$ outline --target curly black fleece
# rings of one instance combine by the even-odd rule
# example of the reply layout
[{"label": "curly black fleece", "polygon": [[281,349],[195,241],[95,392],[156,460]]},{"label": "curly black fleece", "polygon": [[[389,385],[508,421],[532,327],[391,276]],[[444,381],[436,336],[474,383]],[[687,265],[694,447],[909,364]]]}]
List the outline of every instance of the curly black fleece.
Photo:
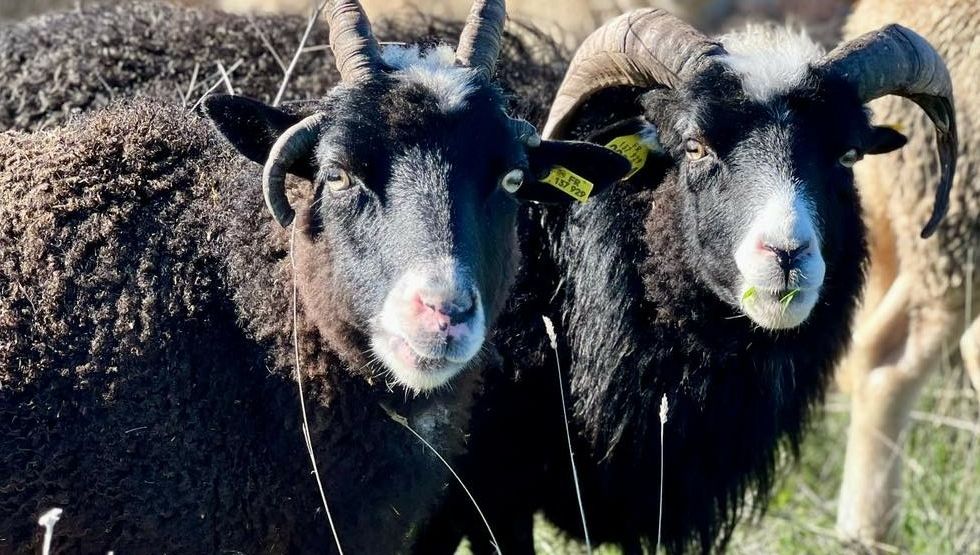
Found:
[{"label": "curly black fleece", "polygon": [[[172,102],[132,100],[100,112],[105,80],[118,96],[168,96],[189,82],[195,64],[213,63],[220,48],[247,59],[234,82],[244,93],[271,99],[282,73],[244,17],[140,3],[43,17],[4,30],[0,60],[21,60],[9,77],[28,76],[33,88],[2,97],[0,116],[6,126],[34,128],[72,120],[76,112],[93,112],[51,132],[0,134],[0,418],[7,422],[0,442],[0,551],[33,552],[40,538],[36,517],[52,505],[66,509],[57,529],[56,550],[70,552],[330,552],[332,543],[300,432],[298,401],[292,375],[288,237],[265,215],[256,168],[229,150],[207,123]],[[300,339],[313,437],[326,490],[347,553],[394,553],[411,537],[450,477],[408,432],[390,421],[377,404],[387,402],[450,458],[461,452],[479,372],[469,372],[449,391],[411,401],[350,371],[350,361],[362,355],[340,330],[329,329],[330,314],[304,314],[304,306],[344,308],[341,299],[300,297]],[[560,48],[534,30],[511,24],[498,73],[511,97],[511,111],[539,121],[565,66]],[[330,56],[306,54],[287,90],[294,99],[320,96],[336,79]],[[402,29],[401,39],[454,42],[461,26],[418,15],[376,25],[382,37]],[[282,53],[292,51],[305,23],[304,19],[257,15],[255,21]],[[323,264],[304,233],[296,235],[300,281]],[[125,49],[108,46],[116,35],[128,37]],[[485,371],[501,364],[488,354]],[[325,32],[319,29],[311,40],[325,43]]]},{"label": "curly black fleece", "polygon": [[[57,547],[63,551],[216,553],[223,550],[305,552],[330,550],[331,540],[303,444],[292,364],[288,236],[267,218],[257,186],[258,169],[242,161],[217,138],[208,123],[165,103],[137,103],[93,115],[56,131],[29,135],[4,134],[0,140],[0,410],[5,426],[0,438],[0,525],[3,551],[32,552],[38,514],[55,505],[66,510],[57,530]],[[468,372],[454,390],[414,400],[365,381],[353,364],[358,354],[351,337],[325,327],[302,307],[346,309],[340,300],[301,285],[300,346],[311,411],[311,434],[342,542],[352,552],[395,553],[447,481],[446,471],[378,407],[386,401],[448,455],[459,453],[478,372]],[[296,250],[301,280],[323,261],[305,232],[299,231]]]}]

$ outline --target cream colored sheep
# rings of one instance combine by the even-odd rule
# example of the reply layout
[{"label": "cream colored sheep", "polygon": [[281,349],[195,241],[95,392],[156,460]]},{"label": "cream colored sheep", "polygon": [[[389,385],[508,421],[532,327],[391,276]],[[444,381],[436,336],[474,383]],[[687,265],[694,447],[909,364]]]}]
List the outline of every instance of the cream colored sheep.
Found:
[{"label": "cream colored sheep", "polygon": [[973,262],[980,256],[980,154],[980,17],[980,5],[974,0],[939,0],[930,3],[913,0],[869,0],[858,3],[846,26],[845,35],[850,38],[888,23],[901,23],[926,37],[941,52],[952,74],[959,130],[959,166],[953,185],[948,215],[934,236],[926,240],[919,238],[919,226],[931,209],[933,188],[938,178],[932,126],[913,103],[892,96],[871,104],[877,121],[894,124],[908,136],[910,144],[898,152],[869,159],[855,167],[869,225],[871,249],[870,277],[863,307],[857,318],[852,352],[842,367],[840,383],[852,396],[852,412],[837,524],[842,534],[867,541],[887,537],[899,508],[902,433],[923,384],[939,363],[944,346],[959,343],[968,375],[980,392],[980,320],[976,319],[978,303],[969,298],[980,284]]}]

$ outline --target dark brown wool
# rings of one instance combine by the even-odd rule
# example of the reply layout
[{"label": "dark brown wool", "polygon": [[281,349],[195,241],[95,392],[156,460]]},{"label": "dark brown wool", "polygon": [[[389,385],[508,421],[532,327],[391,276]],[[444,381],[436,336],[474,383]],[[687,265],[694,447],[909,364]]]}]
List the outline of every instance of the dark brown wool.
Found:
[{"label": "dark brown wool", "polygon": [[[74,114],[107,106],[112,100],[140,95],[191,105],[219,79],[218,62],[227,70],[242,61],[229,77],[237,93],[271,103],[281,83],[283,70],[263,40],[263,35],[286,65],[295,52],[308,21],[305,17],[273,15],[244,16],[203,9],[181,8],[158,2],[126,2],[119,5],[86,6],[79,10],[45,15],[3,28],[0,32],[0,129],[34,130],[62,123]],[[498,78],[514,95],[512,114],[540,123],[566,68],[568,54],[541,31],[515,21],[509,22],[498,67]],[[326,25],[316,25],[305,45],[313,50],[301,55],[282,100],[286,101],[321,97],[338,79],[330,49]],[[426,16],[419,12],[405,12],[376,20],[373,25],[379,40],[431,43],[442,41],[455,45],[462,23]],[[228,92],[223,83],[216,92]]]},{"label": "dark brown wool", "polygon": [[[257,186],[257,168],[241,162],[212,132],[208,123],[164,103],[138,102],[93,115],[54,132],[0,135],[0,416],[6,424],[0,439],[0,551],[33,550],[38,515],[54,505],[66,509],[55,536],[59,550],[140,552],[150,546],[167,552],[212,553],[222,550],[305,552],[327,549],[331,542],[302,440],[292,366],[288,238],[266,214]],[[393,552],[447,481],[447,472],[378,407],[384,399],[448,455],[459,452],[477,372],[467,372],[453,390],[411,401],[389,393],[382,383],[369,384],[355,372],[362,358],[347,333],[328,324],[344,309],[344,300],[315,295],[300,282],[300,346],[311,409],[311,434],[342,542],[350,552]],[[301,280],[324,261],[307,255],[311,244],[297,232]]]},{"label": "dark brown wool", "polygon": [[[228,149],[206,121],[184,112],[216,78],[216,61],[228,68],[243,60],[230,79],[240,93],[270,101],[279,87],[283,72],[255,29],[259,28],[285,62],[293,54],[306,23],[305,17],[246,17],[142,2],[49,15],[3,29],[0,38],[0,129],[48,129],[76,118],[64,128],[37,134],[0,134],[0,420],[0,552],[34,552],[41,538],[36,517],[52,506],[66,509],[55,531],[55,549],[73,552],[322,552],[333,547],[303,442],[292,364],[288,237],[264,211],[257,168]],[[341,325],[348,301],[305,285],[329,270],[329,253],[312,247],[304,232],[305,210],[298,213],[299,338],[313,442],[341,541],[347,553],[391,553],[416,531],[419,522],[451,478],[408,432],[387,418],[377,404],[387,402],[450,459],[462,449],[478,368],[455,380],[454,389],[413,401],[389,392],[381,379],[368,383],[358,372],[366,361]],[[541,33],[511,22],[499,64],[499,77],[512,96],[511,113],[540,122],[565,66],[565,54]],[[338,80],[329,51],[320,50],[302,55],[284,99],[319,98]],[[375,24],[378,37],[421,42],[455,41],[461,25],[415,14]],[[307,45],[326,44],[326,29],[316,27]],[[196,65],[198,86],[187,94]],[[118,101],[136,95],[160,100]],[[487,354],[488,368],[500,363]]]}]

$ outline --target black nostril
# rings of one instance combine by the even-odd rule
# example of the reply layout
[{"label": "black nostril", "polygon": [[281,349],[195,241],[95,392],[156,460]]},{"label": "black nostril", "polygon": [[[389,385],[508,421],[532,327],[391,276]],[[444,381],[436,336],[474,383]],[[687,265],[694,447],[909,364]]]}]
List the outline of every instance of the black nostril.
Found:
[{"label": "black nostril", "polygon": [[450,317],[450,321],[453,325],[467,321],[472,318],[476,310],[474,294],[466,294],[466,295],[456,299],[448,305],[445,313]]},{"label": "black nostril", "polygon": [[766,243],[764,247],[775,255],[780,268],[785,271],[793,269],[801,255],[809,248],[809,242],[805,242],[800,246],[794,249],[788,250],[777,247]]},{"label": "black nostril", "polygon": [[455,325],[469,320],[475,315],[476,309],[476,297],[474,293],[470,292],[453,296],[448,299],[443,295],[439,294],[428,294],[424,292],[419,294],[419,300],[424,307],[433,312],[441,314],[448,317],[449,322],[444,325],[440,325],[441,331],[445,331],[449,325]]}]

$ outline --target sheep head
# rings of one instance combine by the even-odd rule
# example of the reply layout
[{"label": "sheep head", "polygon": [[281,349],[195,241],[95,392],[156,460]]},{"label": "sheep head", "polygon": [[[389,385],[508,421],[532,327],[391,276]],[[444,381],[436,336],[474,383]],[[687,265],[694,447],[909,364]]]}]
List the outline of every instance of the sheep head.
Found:
[{"label": "sheep head", "polygon": [[615,153],[587,143],[542,141],[531,123],[507,116],[505,96],[492,77],[503,20],[503,3],[477,2],[458,50],[442,45],[423,52],[418,46],[390,46],[382,51],[358,2],[337,0],[330,7],[331,40],[342,79],[325,98],[283,110],[238,96],[213,96],[204,101],[205,111],[226,139],[243,155],[263,165],[263,188],[269,212],[284,227],[294,223],[294,209],[286,195],[287,172],[313,183],[312,203],[301,207],[303,227],[296,230],[329,256],[330,272],[317,286],[344,293],[352,321],[347,325],[397,383],[417,392],[437,388],[474,362],[507,297],[518,266],[517,215],[521,201],[572,201],[541,179],[559,165],[589,180],[598,191],[624,177],[630,165]]},{"label": "sheep head", "polygon": [[[826,54],[803,34],[777,27],[756,27],[713,40],[661,10],[639,10],[612,20],[586,40],[574,57],[545,127],[545,137],[581,135],[600,143],[633,132],[659,155],[681,198],[679,215],[689,265],[719,298],[737,308],[763,328],[775,330],[796,328],[805,322],[820,299],[822,289],[832,285],[834,268],[861,265],[864,255],[864,232],[851,167],[865,155],[888,152],[903,146],[906,138],[892,128],[871,126],[864,103],[889,93],[908,97],[924,108],[936,126],[942,173],[931,218],[922,233],[929,236],[945,213],[955,162],[956,142],[955,115],[948,72],[935,50],[914,32],[894,25],[852,41]],[[610,115],[604,122],[588,112],[604,110]],[[663,173],[648,179],[660,184]],[[581,127],[591,116],[590,129]]]}]

